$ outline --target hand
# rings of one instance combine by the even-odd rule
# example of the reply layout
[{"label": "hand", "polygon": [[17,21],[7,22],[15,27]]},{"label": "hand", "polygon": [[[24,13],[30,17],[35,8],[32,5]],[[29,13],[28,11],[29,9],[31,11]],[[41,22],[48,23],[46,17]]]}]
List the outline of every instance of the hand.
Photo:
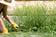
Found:
[{"label": "hand", "polygon": [[12,22],[12,26],[16,29],[18,29],[19,26],[17,24],[13,23]]}]

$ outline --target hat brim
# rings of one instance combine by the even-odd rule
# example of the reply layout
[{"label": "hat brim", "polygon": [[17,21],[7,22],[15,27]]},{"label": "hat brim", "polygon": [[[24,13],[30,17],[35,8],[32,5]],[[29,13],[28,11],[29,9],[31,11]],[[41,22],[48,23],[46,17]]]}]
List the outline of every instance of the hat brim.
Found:
[{"label": "hat brim", "polygon": [[15,4],[6,2],[4,1],[0,1],[0,3],[10,6],[15,6]]}]

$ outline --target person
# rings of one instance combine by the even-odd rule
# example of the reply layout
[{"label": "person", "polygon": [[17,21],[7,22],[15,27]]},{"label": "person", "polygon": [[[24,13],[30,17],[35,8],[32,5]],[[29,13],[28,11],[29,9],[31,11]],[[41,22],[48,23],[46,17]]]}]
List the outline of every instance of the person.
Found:
[{"label": "person", "polygon": [[3,34],[9,34],[9,33],[6,27],[5,26],[3,21],[1,17],[1,13],[2,13],[4,18],[8,21],[9,21],[12,26],[16,29],[18,29],[19,26],[11,20],[7,14],[7,5],[6,5],[2,3],[0,3],[0,23],[2,27]]}]

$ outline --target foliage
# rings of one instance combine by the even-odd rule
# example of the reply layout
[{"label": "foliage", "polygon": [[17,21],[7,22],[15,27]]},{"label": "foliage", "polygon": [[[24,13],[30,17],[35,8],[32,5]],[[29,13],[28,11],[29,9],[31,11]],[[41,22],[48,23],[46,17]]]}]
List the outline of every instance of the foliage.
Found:
[{"label": "foliage", "polygon": [[[50,9],[49,11],[48,8],[46,7],[46,5],[43,6],[41,5],[40,7],[38,4],[36,6],[25,6],[23,5],[23,8],[22,9],[17,8],[14,11],[16,16],[17,15],[18,18],[16,19],[16,17],[12,19],[14,19],[14,22],[16,22],[19,25],[19,29],[18,30],[16,30],[12,28],[13,27],[8,25],[8,27],[6,26],[9,29],[9,31],[38,31],[38,32],[53,32],[53,31],[56,31],[56,16],[55,16],[55,11],[54,10],[56,9],[55,6],[54,9],[52,9],[52,10]],[[6,25],[10,23],[5,23]],[[18,22],[15,21],[17,20]],[[52,14],[51,14],[52,11]],[[53,12],[54,12],[54,13]],[[17,19],[18,19],[18,20]],[[10,27],[10,28],[9,28]]]}]

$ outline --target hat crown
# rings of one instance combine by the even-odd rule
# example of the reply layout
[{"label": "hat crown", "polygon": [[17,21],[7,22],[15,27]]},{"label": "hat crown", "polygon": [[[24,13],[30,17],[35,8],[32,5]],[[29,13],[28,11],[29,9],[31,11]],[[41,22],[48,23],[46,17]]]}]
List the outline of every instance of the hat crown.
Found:
[{"label": "hat crown", "polygon": [[11,0],[3,0],[6,2],[11,3],[13,1]]}]

